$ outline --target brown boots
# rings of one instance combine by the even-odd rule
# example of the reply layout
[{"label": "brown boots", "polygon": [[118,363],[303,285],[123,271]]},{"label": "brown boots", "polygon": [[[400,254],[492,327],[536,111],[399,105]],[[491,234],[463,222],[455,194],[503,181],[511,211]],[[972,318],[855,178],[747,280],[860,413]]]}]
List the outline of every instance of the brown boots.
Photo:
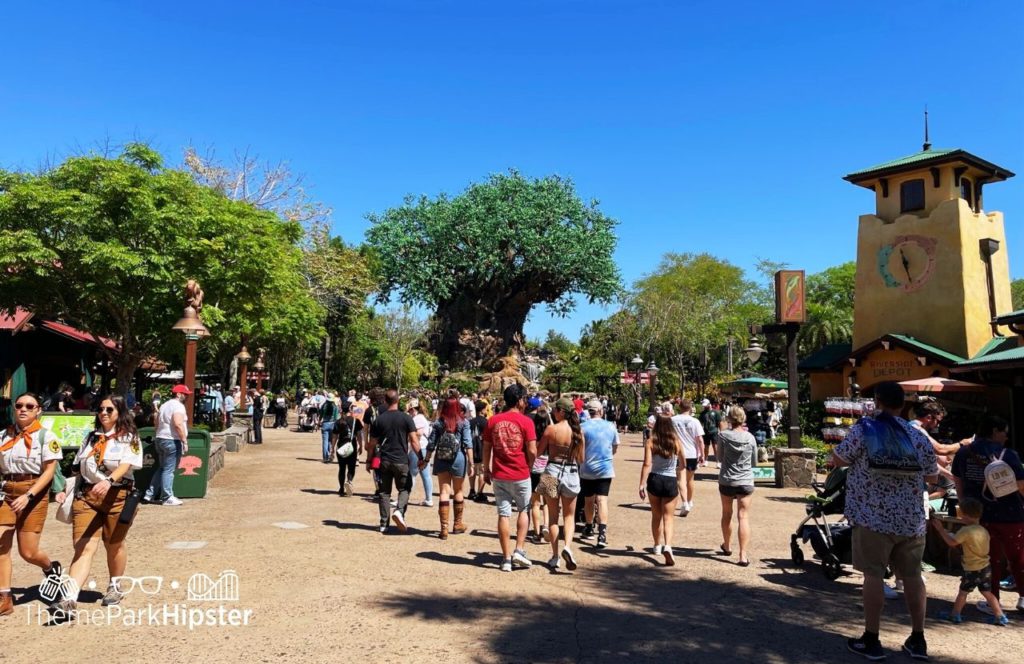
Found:
[{"label": "brown boots", "polygon": [[450,514],[450,507],[448,501],[441,501],[438,508],[440,523],[440,539],[445,540],[448,538],[448,526]]},{"label": "brown boots", "polygon": [[454,534],[466,533],[467,528],[463,521],[464,511],[465,508],[464,501],[453,501],[454,505],[454,524],[452,530]]},{"label": "brown boots", "polygon": [[4,593],[0,593],[0,616],[6,616],[12,614],[14,611],[13,597],[9,591]]},{"label": "brown boots", "polygon": [[[449,518],[451,514],[451,504],[447,501],[440,501],[438,511],[440,522],[440,539],[444,540],[448,538],[449,532]],[[463,501],[452,501],[454,504],[454,523],[451,529],[451,533],[456,534],[466,533],[467,527],[463,521],[465,505]]]}]

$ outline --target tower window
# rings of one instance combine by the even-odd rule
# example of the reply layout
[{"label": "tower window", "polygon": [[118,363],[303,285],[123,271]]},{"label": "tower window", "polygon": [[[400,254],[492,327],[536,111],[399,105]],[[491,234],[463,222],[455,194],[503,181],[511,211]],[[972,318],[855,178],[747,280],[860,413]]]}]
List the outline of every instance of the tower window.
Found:
[{"label": "tower window", "polygon": [[974,201],[972,181],[966,178],[961,178],[960,183],[960,196],[968,202],[969,206],[974,207]]},{"label": "tower window", "polygon": [[916,179],[901,183],[900,187],[901,201],[901,212],[906,212],[923,209],[925,206],[925,184],[924,179]]}]

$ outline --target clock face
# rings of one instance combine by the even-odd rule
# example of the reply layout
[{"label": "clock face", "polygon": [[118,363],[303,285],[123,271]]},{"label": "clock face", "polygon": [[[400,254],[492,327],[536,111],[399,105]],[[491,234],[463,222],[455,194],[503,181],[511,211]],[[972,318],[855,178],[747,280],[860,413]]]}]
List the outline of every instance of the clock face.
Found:
[{"label": "clock face", "polygon": [[879,272],[886,287],[899,288],[908,292],[915,291],[924,285],[932,276],[935,267],[936,239],[918,235],[905,235],[894,238],[893,242],[881,246],[877,256]]}]

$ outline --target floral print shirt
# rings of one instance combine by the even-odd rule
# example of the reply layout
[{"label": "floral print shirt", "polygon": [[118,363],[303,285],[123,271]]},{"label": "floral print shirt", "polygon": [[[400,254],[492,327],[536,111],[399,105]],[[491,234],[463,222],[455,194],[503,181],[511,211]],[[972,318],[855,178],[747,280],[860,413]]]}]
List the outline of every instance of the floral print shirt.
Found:
[{"label": "floral print shirt", "polygon": [[869,464],[865,433],[866,418],[853,426],[847,436],[834,450],[835,454],[851,467],[848,474],[845,514],[851,525],[864,527],[879,533],[901,536],[922,537],[926,534],[927,522],[924,493],[926,487],[924,477],[938,474],[938,468],[935,453],[928,438],[902,418],[894,418],[905,430],[916,453],[921,471],[912,473],[889,474],[872,469]]}]

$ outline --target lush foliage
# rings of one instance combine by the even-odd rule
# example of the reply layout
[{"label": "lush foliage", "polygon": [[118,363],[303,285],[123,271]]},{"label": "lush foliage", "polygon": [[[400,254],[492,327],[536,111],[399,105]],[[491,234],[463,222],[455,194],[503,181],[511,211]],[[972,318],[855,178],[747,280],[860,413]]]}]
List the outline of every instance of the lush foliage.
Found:
[{"label": "lush foliage", "polygon": [[1015,312],[1024,309],[1024,279],[1018,279],[1011,282],[1012,305]]},{"label": "lush foliage", "polygon": [[196,183],[188,173],[164,168],[159,154],[144,145],[132,144],[116,159],[93,156],[72,157],[56,168],[39,174],[0,172],[0,271],[6,274],[0,308],[27,307],[45,317],[60,317],[94,334],[114,339],[123,349],[118,370],[118,385],[126,387],[135,368],[148,355],[169,355],[169,346],[182,343],[170,330],[184,308],[183,291],[187,279],[197,279],[205,290],[204,320],[217,340],[237,339],[242,333],[257,337],[289,337],[293,343],[316,340],[323,309],[310,298],[301,278],[300,225]]}]

